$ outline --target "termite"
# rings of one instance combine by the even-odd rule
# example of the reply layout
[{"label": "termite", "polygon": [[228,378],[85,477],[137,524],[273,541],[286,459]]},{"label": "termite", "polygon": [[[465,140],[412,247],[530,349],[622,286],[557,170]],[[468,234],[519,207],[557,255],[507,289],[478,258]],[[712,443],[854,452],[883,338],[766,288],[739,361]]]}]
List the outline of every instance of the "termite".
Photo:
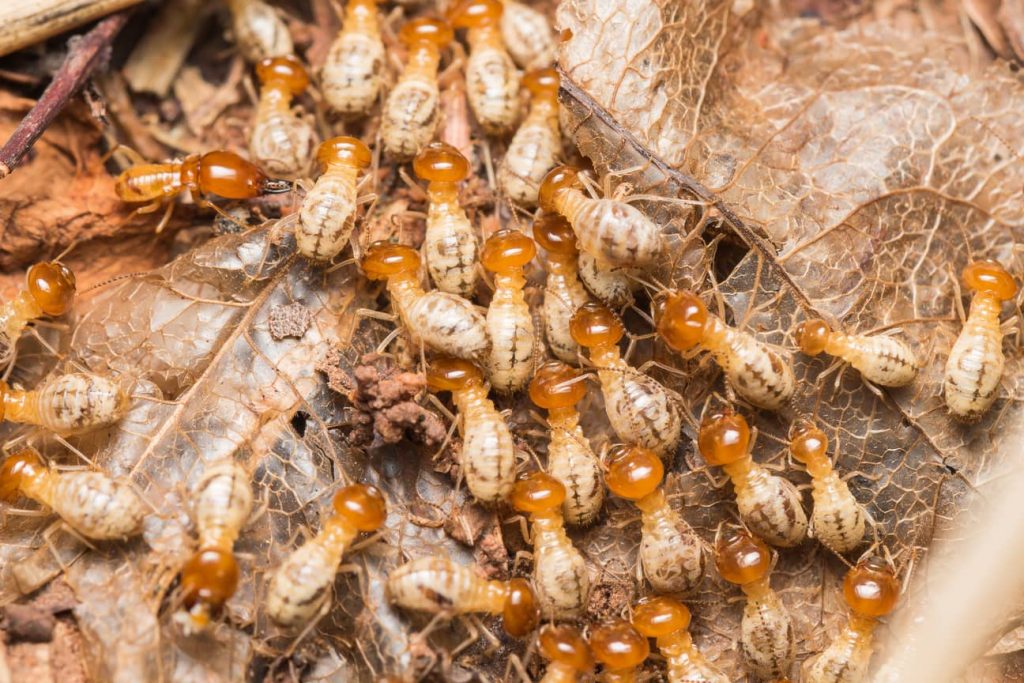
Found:
[{"label": "termite", "polygon": [[16,343],[28,323],[44,316],[60,316],[66,314],[71,308],[76,292],[76,281],[73,272],[65,265],[57,260],[33,265],[27,270],[25,287],[12,300],[4,302],[0,308],[0,367],[8,365],[12,359]]},{"label": "termite", "polygon": [[963,270],[962,277],[967,287],[975,293],[967,319],[949,355],[944,371],[944,391],[947,408],[955,418],[968,422],[978,421],[994,402],[1004,368],[1005,361],[1002,346],[1003,334],[1000,323],[1000,315],[1003,302],[1010,301],[1016,296],[1017,286],[1012,277],[1002,266],[994,261],[985,260],[972,262]]},{"label": "termite", "polygon": [[622,322],[605,306],[595,303],[587,303],[580,307],[570,320],[570,331],[574,339],[580,346],[588,349],[591,362],[597,369],[609,421],[620,439],[649,448],[662,455],[671,455],[679,441],[682,421],[679,407],[681,400],[677,394],[662,386],[659,382],[630,366],[621,356],[618,344],[625,332]]},{"label": "termite", "polygon": [[424,292],[418,281],[420,258],[418,252],[410,247],[381,241],[371,245],[361,263],[368,280],[386,280],[392,304],[411,339],[443,353],[472,360],[484,360],[491,349],[484,316],[466,299],[452,294],[436,291]]},{"label": "termite", "polygon": [[308,73],[296,57],[290,56],[261,59],[256,68],[257,79],[260,83],[260,94],[250,135],[250,156],[269,172],[275,175],[294,178],[305,173],[308,168],[313,144],[314,131],[310,123],[293,112],[291,108],[292,99],[305,91],[309,83]]},{"label": "termite", "polygon": [[527,581],[520,578],[504,581],[483,579],[470,568],[455,563],[444,557],[422,557],[402,565],[389,574],[387,584],[387,594],[390,602],[404,608],[438,614],[452,615],[479,612],[502,615],[504,630],[516,638],[526,636],[536,628],[539,618],[535,594]]},{"label": "termite", "polygon": [[100,376],[84,372],[61,375],[47,381],[39,388],[27,391],[9,387],[6,383],[0,381],[0,420],[39,426],[60,435],[71,435],[107,426],[117,422],[128,409],[130,402],[129,396],[116,381]]},{"label": "termite", "polygon": [[574,683],[583,674],[590,672],[594,663],[588,644],[576,627],[565,625],[556,626],[548,624],[541,629],[538,635],[539,650],[549,663],[540,683]]},{"label": "termite", "polygon": [[232,15],[234,38],[244,57],[252,63],[265,58],[289,55],[294,52],[293,42],[287,27],[274,8],[261,0],[226,0]]},{"label": "termite", "polygon": [[174,616],[187,633],[202,631],[218,616],[237,588],[239,577],[239,570],[232,548],[252,510],[253,498],[249,476],[243,467],[234,461],[223,461],[210,466],[194,491],[194,520],[198,535],[198,549],[181,569],[181,587],[184,611]]},{"label": "termite", "polygon": [[769,583],[772,561],[770,550],[762,541],[741,530],[733,530],[720,537],[716,545],[716,566],[723,579],[740,587],[747,599],[742,619],[740,645],[744,660],[749,670],[759,678],[780,678],[787,675],[794,661],[796,645],[791,617],[782,602]]},{"label": "termite", "polygon": [[898,602],[900,586],[892,570],[876,556],[859,563],[847,573],[844,582],[844,598],[850,612],[848,621],[841,632],[822,653],[805,664],[803,680],[809,683],[856,683],[867,680],[868,670],[873,650],[873,635],[879,619],[891,613]]},{"label": "termite", "polygon": [[507,424],[490,399],[480,368],[467,361],[454,358],[437,358],[428,367],[427,384],[433,391],[450,391],[458,412],[463,442],[461,460],[462,472],[470,492],[481,502],[493,503],[505,499],[509,494],[515,482],[515,447]]},{"label": "termite", "polygon": [[581,250],[592,255],[602,267],[641,267],[651,264],[663,249],[661,229],[639,210],[627,203],[612,199],[592,199],[584,194],[577,170],[568,166],[557,166],[544,177],[539,190],[539,204],[544,210],[560,213],[568,219],[578,239]]},{"label": "termite", "polygon": [[423,248],[428,272],[437,289],[471,299],[476,288],[478,256],[476,232],[459,201],[457,184],[468,176],[469,164],[465,157],[453,146],[440,142],[434,142],[421,149],[413,163],[414,172],[420,178],[428,181],[428,213]]},{"label": "termite", "polygon": [[664,465],[655,453],[642,447],[619,445],[608,452],[608,469],[606,480],[609,490],[616,495],[634,502],[641,511],[642,523],[639,555],[644,575],[655,591],[662,593],[678,593],[690,591],[699,583],[704,571],[705,559],[701,541],[692,528],[668,502],[661,484],[664,476]]},{"label": "termite", "polygon": [[321,72],[321,87],[326,101],[332,109],[346,116],[359,116],[367,114],[376,101],[383,82],[382,74],[386,56],[377,15],[376,0],[349,0],[346,6],[342,29],[331,45]]},{"label": "termite", "polygon": [[681,683],[695,681],[707,683],[728,683],[730,679],[721,671],[709,662],[694,644],[689,629],[691,614],[688,608],[676,600],[666,597],[655,597],[634,606],[632,621],[634,628],[646,637],[655,638],[660,652],[665,657],[667,665],[667,676],[670,683]]},{"label": "termite", "polygon": [[812,480],[813,509],[810,535],[816,538],[827,547],[838,553],[845,553],[859,546],[863,541],[867,514],[862,506],[852,495],[846,482],[842,480],[834,469],[827,455],[828,440],[825,433],[806,420],[800,419],[794,423],[790,431],[790,452],[793,458],[805,465]]},{"label": "termite", "polygon": [[399,39],[409,50],[408,62],[398,82],[388,95],[382,112],[381,135],[385,151],[401,160],[411,158],[430,141],[434,134],[439,116],[438,66],[440,61],[440,50],[453,40],[452,28],[447,24],[435,19],[421,18],[407,22],[399,32]]},{"label": "termite", "polygon": [[793,547],[805,538],[808,524],[799,493],[791,482],[770,472],[751,458],[750,428],[743,416],[727,409],[706,416],[700,426],[698,440],[700,453],[709,465],[722,467],[733,482],[740,518],[759,537],[777,547]]},{"label": "termite", "polygon": [[518,511],[528,513],[531,522],[534,568],[534,583],[542,616],[548,620],[574,619],[581,616],[588,600],[590,581],[583,557],[566,534],[561,509],[566,496],[565,487],[553,477],[543,472],[533,472],[516,482],[511,494],[512,505]]},{"label": "termite", "polygon": [[635,302],[634,292],[639,286],[636,269],[612,268],[604,267],[591,255],[584,252],[579,254],[579,276],[584,285],[591,294],[611,308],[620,309]]},{"label": "termite", "polygon": [[635,683],[637,679],[637,670],[651,653],[647,637],[639,633],[629,622],[617,620],[595,627],[590,635],[590,645],[594,658],[603,665],[604,669],[601,680],[607,683]]},{"label": "termite", "polygon": [[656,304],[657,331],[668,346],[682,354],[698,349],[710,352],[724,373],[730,385],[741,398],[758,407],[773,410],[779,409],[792,397],[795,387],[794,373],[789,362],[780,354],[744,331],[730,327],[716,315],[709,313],[703,302],[693,293],[685,290],[664,293]]},{"label": "termite", "polygon": [[518,128],[498,169],[497,179],[500,187],[511,200],[532,208],[537,205],[539,187],[548,171],[555,166],[561,153],[561,136],[558,120],[558,105],[557,96],[559,85],[558,73],[553,69],[546,69],[527,74],[522,85],[531,93],[531,104],[528,116]]},{"label": "termite", "polygon": [[590,297],[578,278],[576,237],[566,219],[558,214],[547,213],[538,217],[533,226],[534,239],[547,253],[547,274],[542,306],[546,340],[553,354],[564,362],[575,364],[579,362],[579,346],[570,333],[569,322],[576,310],[589,301]]},{"label": "termite", "polygon": [[317,149],[317,160],[323,171],[303,200],[295,233],[298,252],[309,259],[320,262],[329,261],[339,254],[348,243],[354,228],[358,195],[357,182],[359,172],[371,163],[370,150],[363,142],[355,138],[342,136],[325,140]]},{"label": "termite", "polygon": [[97,540],[125,539],[140,534],[146,510],[139,498],[130,487],[113,479],[104,473],[92,471],[76,471],[60,472],[44,464],[36,450],[29,448],[13,454],[5,460],[0,470],[0,500],[13,503],[20,495],[28,498],[50,509],[72,528],[86,538]]},{"label": "termite", "polygon": [[328,600],[333,582],[345,552],[359,533],[376,531],[386,520],[386,503],[381,493],[375,486],[356,484],[342,488],[333,499],[334,512],[325,519],[318,534],[292,553],[272,575],[267,592],[266,605],[269,616],[281,626],[294,627],[305,624],[312,620]]},{"label": "termite", "polygon": [[565,486],[567,493],[563,506],[563,516],[568,524],[578,526],[590,525],[600,513],[604,498],[604,486],[602,482],[600,462],[579,426],[580,416],[575,406],[586,396],[587,388],[579,371],[558,361],[553,361],[540,367],[530,384],[529,393],[534,404],[547,410],[550,433],[547,463],[547,471]]},{"label": "termite", "polygon": [[840,358],[858,370],[864,379],[873,384],[888,387],[903,387],[913,382],[919,372],[920,364],[913,350],[903,340],[887,335],[850,335],[832,330],[824,320],[813,319],[802,322],[796,329],[795,333],[800,350],[807,355],[816,356],[823,352]]},{"label": "termite", "polygon": [[503,8],[501,0],[464,0],[455,6],[448,17],[454,27],[468,29],[467,36],[470,52],[465,71],[469,104],[481,126],[487,134],[498,135],[506,133],[514,127],[518,115],[520,75],[505,46],[499,26]]},{"label": "termite", "polygon": [[535,358],[535,335],[533,317],[523,292],[526,282],[524,269],[536,256],[536,245],[530,237],[516,230],[502,229],[487,239],[482,250],[481,263],[494,276],[494,291],[486,315],[488,333],[492,346],[487,366],[488,378],[493,389],[501,393],[511,393],[523,389],[533,373]]},{"label": "termite", "polygon": [[500,26],[503,38],[507,49],[517,64],[524,69],[536,69],[548,67],[553,63],[556,43],[550,22],[544,14],[522,3],[511,0],[505,0]]}]

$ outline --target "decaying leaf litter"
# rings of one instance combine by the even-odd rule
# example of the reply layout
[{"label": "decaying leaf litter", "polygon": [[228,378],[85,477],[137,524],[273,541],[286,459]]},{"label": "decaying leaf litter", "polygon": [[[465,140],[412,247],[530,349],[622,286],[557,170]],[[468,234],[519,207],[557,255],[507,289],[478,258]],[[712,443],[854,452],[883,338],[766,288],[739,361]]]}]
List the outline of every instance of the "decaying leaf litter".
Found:
[{"label": "decaying leaf litter", "polygon": [[[727,314],[778,344],[792,345],[786,333],[805,316],[820,315],[851,332],[898,328],[930,362],[917,385],[876,398],[852,375],[816,382],[828,362],[794,356],[800,387],[798,410],[818,416],[836,447],[837,465],[877,522],[880,541],[904,567],[927,572],[931,538],[948,530],[959,508],[984,502],[984,484],[1005,425],[1018,423],[1019,353],[1009,353],[1003,397],[980,425],[960,428],[941,411],[939,367],[958,328],[954,282],[963,264],[980,253],[1021,269],[1015,245],[1024,208],[1020,198],[1020,76],[1005,62],[988,60],[945,5],[913,10],[881,4],[833,24],[747,3],[594,3],[578,0],[559,5],[556,25],[572,32],[560,49],[566,124],[584,156],[659,222],[679,245],[654,278],[677,286],[718,287]],[[5,516],[3,593],[6,602],[63,574],[80,600],[74,612],[87,643],[96,646],[89,667],[99,678],[210,677],[228,680],[268,672],[313,672],[345,678],[414,671],[459,679],[478,667],[500,678],[508,652],[525,653],[496,629],[498,657],[482,639],[452,659],[446,654],[466,636],[461,626],[435,628],[428,640],[416,636],[427,620],[394,613],[384,602],[382,577],[405,557],[442,553],[480,564],[495,577],[529,568],[511,559],[523,546],[516,526],[481,516],[429,461],[434,449],[393,448],[374,440],[364,454],[343,440],[356,409],[329,389],[317,366],[331,358],[351,378],[388,327],[354,315],[360,307],[376,307],[376,294],[349,265],[326,276],[292,259],[290,242],[276,243],[266,230],[212,238],[164,268],[112,284],[80,302],[61,344],[57,368],[82,366],[134,378],[137,399],[130,416],[112,431],[77,439],[72,444],[113,475],[126,475],[159,506],[141,542],[92,550],[60,528],[44,536],[48,518]],[[165,597],[190,549],[186,497],[202,461],[238,448],[265,498],[239,544],[246,580],[230,606],[231,617],[201,648],[174,632]],[[382,541],[351,557],[360,571],[339,575],[337,608],[298,644],[274,637],[258,607],[262,579],[305,529],[316,529],[319,511],[341,481],[375,482],[387,492],[392,511]],[[846,567],[807,542],[797,551],[782,552],[773,582],[796,617],[802,657],[820,649],[843,615],[836,587]],[[620,501],[609,501],[603,521],[577,538],[596,578],[588,616],[618,615],[637,597],[635,513]],[[734,514],[728,488],[716,489],[694,449],[692,425],[669,476],[674,501],[707,541]],[[697,638],[706,654],[733,671],[739,611],[723,581],[711,576],[693,601]],[[690,363],[639,343],[634,362],[652,358],[687,370],[686,380],[667,372],[659,377],[683,394],[695,416],[719,388],[710,364]],[[249,106],[240,97],[181,149],[239,145]],[[416,208],[423,199],[381,163],[370,223],[376,227],[396,202]],[[784,464],[785,418],[757,414],[757,460]],[[301,337],[273,335],[270,328],[276,310],[299,303],[312,321]],[[478,219],[498,212],[498,224],[519,225],[527,220],[487,194],[486,183],[472,183]],[[520,406],[512,406],[523,451],[543,452],[538,426]],[[41,446],[61,463],[82,465],[60,445],[44,439]],[[590,406],[589,435],[606,432],[599,406]],[[31,382],[42,365],[23,361],[15,371]],[[317,27],[294,20],[297,35],[315,35]],[[478,143],[476,174],[485,178],[484,151]],[[64,245],[37,239],[39,251]],[[454,514],[470,523],[443,525]],[[21,263],[39,257],[22,250]]]}]

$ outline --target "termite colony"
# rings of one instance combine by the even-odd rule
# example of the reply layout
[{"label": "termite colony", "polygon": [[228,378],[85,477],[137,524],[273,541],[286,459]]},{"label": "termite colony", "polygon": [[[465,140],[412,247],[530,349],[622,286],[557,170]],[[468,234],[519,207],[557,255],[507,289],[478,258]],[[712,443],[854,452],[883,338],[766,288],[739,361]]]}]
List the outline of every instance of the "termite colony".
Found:
[{"label": "termite colony", "polygon": [[[303,62],[278,11],[258,0],[229,0],[233,36],[251,68],[258,98],[247,141],[250,161],[230,150],[213,150],[162,163],[136,163],[117,176],[114,192],[141,212],[166,208],[162,228],[181,194],[225,214],[215,202],[294,192],[293,211],[269,224],[277,247],[292,249],[296,263],[319,276],[346,268],[390,310],[365,312],[391,326],[377,351],[423,380],[421,395],[453,418],[446,447],[462,497],[510,537],[522,526],[518,555],[491,563],[487,576],[458,558],[397,549],[396,517],[409,507],[369,483],[344,480],[303,542],[295,540],[254,590],[261,620],[231,606],[248,583],[237,547],[247,525],[267,510],[253,472],[233,457],[212,457],[189,476],[186,547],[164,596],[174,623],[186,637],[202,637],[229,622],[299,643],[346,598],[334,586],[346,560],[361,553],[396,556],[380,599],[405,620],[425,611],[426,637],[439,622],[483,623],[521,668],[549,682],[585,679],[595,667],[608,681],[631,681],[657,667],[671,681],[784,680],[861,681],[870,667],[875,629],[899,602],[899,579],[878,538],[867,491],[836,466],[844,445],[841,431],[800,407],[816,389],[802,386],[794,367],[799,356],[831,356],[855,369],[868,389],[882,396],[913,386],[926,365],[916,349],[897,334],[847,331],[810,309],[797,314],[784,349],[714,308],[712,292],[650,286],[667,248],[664,227],[630,202],[589,191],[587,170],[560,128],[554,33],[544,13],[510,0],[463,0],[411,16],[376,0],[343,2],[340,30],[320,65]],[[29,444],[13,443],[0,468],[0,501],[37,506],[89,541],[128,544],[160,510],[129,482],[99,470],[66,468]],[[1018,293],[1015,279],[996,262],[977,260],[961,273],[974,300],[945,366],[944,395],[949,414],[965,423],[980,420],[996,399],[1004,364],[1001,314]],[[62,438],[115,428],[135,402],[128,379],[75,370],[52,376],[30,389],[0,381],[0,418]],[[775,561],[813,543],[827,557],[850,566],[842,592],[848,622],[825,649],[808,652],[785,593],[771,586]],[[59,259],[29,268],[26,287],[0,308],[0,369],[16,362],[19,337],[32,326],[74,311],[76,277]],[[612,570],[593,549],[595,529],[611,517],[634,549],[635,568],[626,599],[612,609],[594,608],[596,588]],[[707,403],[676,391],[631,353],[639,338],[679,374],[683,358],[719,368],[723,380]],[[732,637],[738,656],[703,648],[709,630],[699,616],[710,596],[744,602]],[[385,234],[372,208],[381,197],[400,193],[421,232]],[[442,91],[459,78],[471,140],[455,139]],[[679,480],[691,487],[722,489],[718,534]],[[757,444],[757,425],[772,424],[781,444]],[[758,460],[771,450],[790,466],[778,468]],[[407,667],[388,673],[411,680],[425,673]]]}]

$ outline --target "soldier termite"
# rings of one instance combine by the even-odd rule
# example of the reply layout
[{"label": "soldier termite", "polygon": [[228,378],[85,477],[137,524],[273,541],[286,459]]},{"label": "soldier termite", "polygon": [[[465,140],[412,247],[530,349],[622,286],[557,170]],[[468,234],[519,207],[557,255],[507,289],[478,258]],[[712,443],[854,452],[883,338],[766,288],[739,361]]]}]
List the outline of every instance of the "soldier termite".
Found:
[{"label": "soldier termite", "polygon": [[590,646],[594,658],[603,665],[604,669],[601,680],[607,683],[635,683],[637,670],[650,654],[648,639],[637,631],[629,622],[617,620],[595,627],[590,634]]},{"label": "soldier termite", "polygon": [[536,246],[532,239],[517,230],[502,229],[491,236],[486,242],[482,251],[481,262],[485,269],[493,274],[495,288],[486,315],[488,334],[492,342],[487,371],[492,388],[501,393],[511,393],[522,389],[530,379],[535,363],[535,333],[532,314],[523,292],[526,283],[524,269],[536,255]]},{"label": "soldier termite", "polygon": [[703,576],[705,559],[700,539],[679,513],[670,506],[661,485],[664,475],[664,466],[656,454],[648,449],[636,446],[616,446],[609,452],[606,482],[611,492],[634,502],[641,512],[642,518],[641,540],[639,555],[644,574],[655,591],[663,593],[677,593],[692,590]]},{"label": "soldier termite", "polygon": [[251,157],[269,172],[275,175],[294,179],[308,170],[314,135],[314,131],[310,122],[293,112],[291,108],[292,99],[305,91],[309,83],[308,73],[296,57],[290,56],[261,59],[256,68],[257,79],[260,83],[260,94],[250,135],[249,146]]},{"label": "soldier termite", "polygon": [[557,96],[559,85],[558,73],[553,69],[546,69],[527,74],[522,83],[531,95],[531,104],[528,116],[518,128],[498,169],[497,178],[500,187],[511,200],[532,208],[537,204],[539,187],[548,171],[556,164],[561,152],[561,136],[558,120],[558,105]]},{"label": "soldier termite", "polygon": [[879,618],[888,615],[897,605],[900,586],[893,572],[883,561],[876,557],[861,561],[847,573],[844,582],[844,599],[850,611],[848,622],[840,633],[822,653],[805,664],[803,680],[809,683],[856,683],[867,680],[868,670],[873,650],[873,635]]},{"label": "soldier termite", "polygon": [[711,353],[724,373],[730,385],[740,397],[758,407],[773,410],[779,409],[791,398],[795,387],[795,378],[789,362],[774,350],[745,332],[729,326],[717,316],[709,313],[703,302],[690,291],[670,291],[660,296],[656,306],[657,331],[666,344],[676,351],[683,353],[693,350],[705,350]]},{"label": "soldier termite", "polygon": [[460,152],[446,143],[434,142],[421,149],[414,160],[413,167],[417,177],[429,181],[428,190],[429,205],[423,248],[428,272],[436,287],[442,291],[471,298],[476,288],[477,277],[478,249],[475,231],[459,201],[457,184],[468,176],[469,164]]},{"label": "soldier termite", "polygon": [[635,302],[634,292],[639,286],[638,271],[634,269],[602,267],[593,256],[584,252],[579,254],[579,275],[586,288],[598,299],[613,309],[620,309]]},{"label": "soldier termite", "polygon": [[449,15],[449,20],[455,28],[468,28],[467,39],[471,48],[465,71],[469,103],[481,127],[490,135],[499,135],[509,132],[515,125],[518,112],[520,76],[504,44],[499,25],[503,9],[501,0],[464,0],[453,8]]},{"label": "soldier termite", "polygon": [[381,35],[376,8],[377,0],[349,0],[346,6],[342,30],[332,43],[321,72],[321,87],[326,101],[332,109],[346,116],[359,116],[367,114],[377,98],[383,81],[382,74],[385,61],[385,48]]},{"label": "soldier termite", "polygon": [[761,538],[775,546],[790,547],[799,544],[805,537],[808,524],[799,493],[791,482],[781,477],[770,474],[764,467],[753,460],[750,453],[750,429],[744,417],[728,409],[706,416],[700,426],[698,440],[700,453],[708,464],[722,467],[733,482],[740,516],[744,523]]},{"label": "soldier termite", "polygon": [[511,0],[505,0],[500,26],[506,48],[517,64],[524,69],[538,69],[548,67],[553,63],[556,43],[553,31],[550,23],[544,14],[522,3]]},{"label": "soldier termite", "polygon": [[451,42],[453,35],[451,26],[435,19],[421,18],[407,22],[400,31],[399,39],[409,50],[408,62],[398,82],[388,95],[382,112],[381,135],[385,151],[400,160],[410,159],[432,139],[437,125],[439,114],[438,68],[440,60],[440,50]]},{"label": "soldier termite", "polygon": [[576,237],[566,219],[560,215],[548,213],[538,217],[533,226],[534,239],[547,253],[547,274],[542,308],[547,342],[553,354],[566,363],[578,363],[579,346],[570,333],[569,322],[575,311],[589,300],[589,296],[578,278]]},{"label": "soldier termite", "polygon": [[509,581],[486,580],[469,568],[455,563],[444,557],[423,557],[409,562],[391,571],[387,581],[387,594],[390,602],[404,608],[438,614],[452,615],[479,612],[502,615],[505,632],[515,637],[523,637],[532,632],[539,621],[535,594],[527,581],[518,577]]},{"label": "soldier termite", "polygon": [[806,420],[797,420],[790,429],[790,452],[793,458],[805,465],[812,480],[812,494],[814,502],[810,534],[827,547],[838,553],[845,553],[860,545],[863,540],[867,515],[864,509],[852,495],[847,485],[833,468],[827,454],[828,440],[822,431]]},{"label": "soldier termite", "polygon": [[962,276],[967,287],[975,293],[968,316],[947,360],[944,375],[944,391],[947,408],[955,418],[968,422],[978,421],[994,402],[1003,372],[1005,360],[1002,348],[1002,332],[1000,318],[1002,304],[1016,297],[1017,286],[1012,277],[995,261],[975,261],[964,269]]},{"label": "soldier termite", "polygon": [[252,63],[265,58],[289,55],[294,52],[293,42],[287,27],[274,8],[261,0],[226,0],[232,15],[233,31],[236,43],[245,58]]},{"label": "soldier termite", "polygon": [[534,582],[541,613],[544,618],[556,620],[577,618],[581,616],[588,600],[590,583],[584,559],[566,534],[561,510],[566,494],[565,487],[550,475],[535,471],[515,483],[511,495],[511,501],[514,508],[529,515],[531,523],[534,567]]},{"label": "soldier termite", "polygon": [[212,620],[218,616],[237,588],[239,577],[239,569],[233,553],[233,546],[250,514],[253,500],[249,475],[241,465],[231,460],[215,463],[208,468],[194,491],[194,520],[198,535],[198,549],[181,569],[181,587],[184,610],[175,615],[175,621],[181,624],[186,633],[198,632],[207,628]]},{"label": "soldier termite", "polygon": [[88,431],[113,424],[121,418],[129,407],[129,397],[120,384],[113,380],[89,373],[71,373],[50,378],[39,388],[26,391],[9,387],[6,383],[0,381],[0,420],[36,425],[60,435],[68,435]]},{"label": "soldier termite", "polygon": [[76,292],[76,281],[73,272],[66,266],[58,261],[34,264],[27,270],[25,287],[12,299],[3,303],[0,307],[0,367],[10,364],[17,341],[28,323],[44,316],[60,316],[66,314],[71,308]]},{"label": "soldier termite", "polygon": [[20,495],[31,499],[52,510],[73,529],[86,538],[97,540],[123,539],[139,534],[146,511],[140,499],[130,487],[113,479],[104,473],[92,471],[76,471],[60,472],[44,464],[35,449],[24,449],[8,457],[0,468],[0,500],[13,503]]},{"label": "soldier termite", "polygon": [[427,372],[427,384],[433,391],[449,391],[458,410],[463,444],[461,456],[462,473],[470,492],[481,502],[494,503],[504,499],[508,496],[514,484],[516,459],[512,436],[504,419],[487,395],[487,390],[481,371],[469,361],[452,358],[438,358],[431,363]]},{"label": "soldier termite", "polygon": [[348,243],[355,225],[355,218],[358,194],[357,181],[359,172],[371,163],[370,149],[358,139],[344,136],[332,138],[321,143],[317,151],[317,160],[323,171],[303,200],[295,233],[297,248],[300,254],[312,260],[322,262],[329,261],[339,254]]},{"label": "soldier termite", "polygon": [[697,681],[708,683],[727,683],[730,679],[707,660],[694,644],[689,629],[691,614],[687,607],[674,599],[666,597],[655,597],[634,606],[632,621],[634,628],[644,636],[656,638],[659,650],[666,660],[669,683]]},{"label": "soldier termite", "polygon": [[599,461],[579,426],[579,414],[575,406],[586,396],[587,388],[579,371],[555,360],[540,367],[529,385],[530,398],[537,406],[547,409],[550,432],[547,463],[548,472],[565,486],[567,494],[563,506],[563,516],[569,525],[587,525],[593,522],[600,513],[604,498],[604,492]]},{"label": "soldier termite", "polygon": [[416,250],[404,245],[376,242],[370,246],[362,262],[363,271],[370,280],[386,280],[393,307],[410,337],[416,343],[420,342],[438,351],[459,357],[483,361],[490,350],[490,341],[487,335],[485,318],[469,301],[456,295],[437,291],[424,292],[418,281],[420,258]]},{"label": "soldier termite", "polygon": [[851,335],[831,330],[826,322],[820,319],[812,319],[803,322],[796,328],[795,333],[800,350],[807,355],[816,356],[823,352],[839,357],[859,371],[864,379],[873,384],[888,387],[901,387],[910,384],[917,376],[920,364],[912,349],[900,339],[886,335]]},{"label": "soldier termite", "polygon": [[728,582],[740,586],[747,599],[742,619],[740,644],[745,663],[751,672],[761,678],[780,678],[786,676],[794,661],[796,645],[792,623],[789,613],[769,583],[772,560],[769,548],[760,540],[741,530],[731,530],[717,540],[716,547],[716,565],[721,576]]},{"label": "soldier termite", "polygon": [[590,360],[596,366],[610,423],[620,439],[649,448],[662,455],[671,455],[679,441],[681,428],[680,397],[655,380],[632,367],[621,357],[618,345],[625,331],[621,322],[608,308],[596,303],[587,303],[578,309],[570,321],[570,333],[579,345],[589,350]]},{"label": "soldier termite", "polygon": [[539,190],[539,204],[544,210],[560,213],[568,219],[579,241],[580,248],[594,257],[601,267],[642,267],[651,264],[661,252],[663,246],[661,229],[641,212],[627,203],[612,199],[592,199],[584,194],[577,170],[568,166],[557,166],[545,176]]},{"label": "soldier termite", "polygon": [[539,650],[549,663],[540,683],[575,683],[580,675],[590,672],[593,667],[594,662],[588,645],[577,628],[565,625],[556,626],[548,624],[541,629],[538,635]]},{"label": "soldier termite", "polygon": [[384,497],[376,487],[360,484],[342,488],[333,499],[333,513],[324,520],[318,534],[292,553],[272,575],[267,592],[266,603],[268,614],[277,623],[286,627],[294,627],[305,624],[314,618],[329,598],[330,590],[344,554],[359,533],[376,531],[386,520],[386,509]]}]

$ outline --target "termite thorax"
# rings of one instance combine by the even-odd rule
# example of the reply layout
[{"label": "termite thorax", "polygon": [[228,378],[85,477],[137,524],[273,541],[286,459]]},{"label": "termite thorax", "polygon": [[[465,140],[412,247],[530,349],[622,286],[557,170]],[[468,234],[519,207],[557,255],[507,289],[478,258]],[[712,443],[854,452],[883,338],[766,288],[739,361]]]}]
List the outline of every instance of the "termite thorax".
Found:
[{"label": "termite thorax", "polygon": [[346,8],[345,16],[344,31],[356,33],[376,35],[379,31],[379,26],[377,18],[376,4],[375,0],[350,0]]}]

